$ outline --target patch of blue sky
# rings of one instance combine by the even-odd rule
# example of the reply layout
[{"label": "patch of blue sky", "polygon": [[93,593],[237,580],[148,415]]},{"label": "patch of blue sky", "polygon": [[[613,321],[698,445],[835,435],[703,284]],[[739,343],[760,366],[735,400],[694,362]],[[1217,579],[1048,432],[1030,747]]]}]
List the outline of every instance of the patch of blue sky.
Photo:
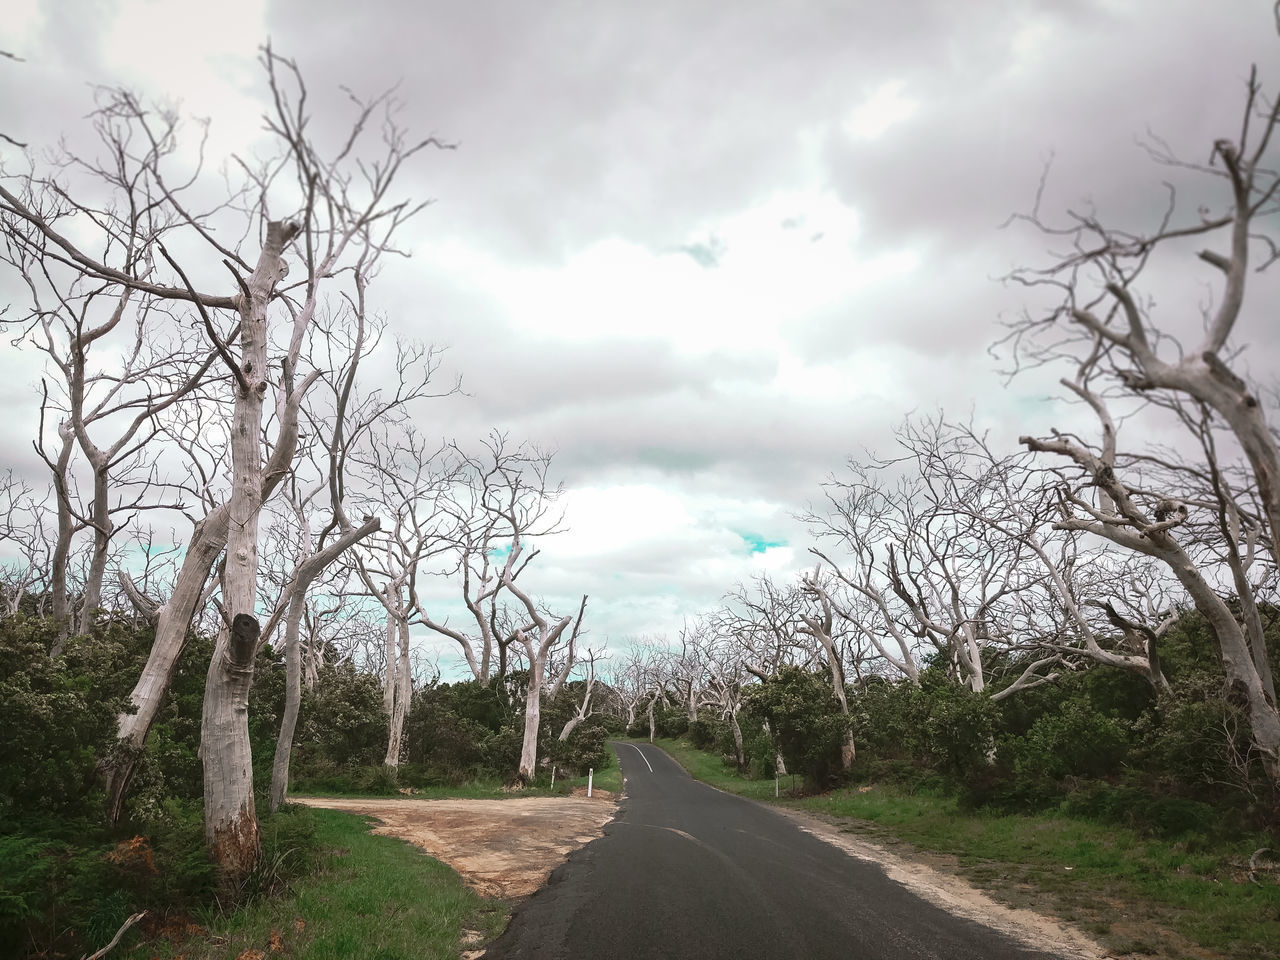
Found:
[{"label": "patch of blue sky", "polygon": [[751,532],[735,531],[748,547],[750,554],[763,554],[769,549],[788,545],[785,540],[769,540],[758,534]]}]

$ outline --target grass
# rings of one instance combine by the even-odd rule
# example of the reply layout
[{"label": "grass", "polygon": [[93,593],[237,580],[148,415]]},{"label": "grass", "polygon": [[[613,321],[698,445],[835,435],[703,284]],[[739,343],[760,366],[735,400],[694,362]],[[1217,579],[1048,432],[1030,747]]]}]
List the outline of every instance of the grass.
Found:
[{"label": "grass", "polygon": [[[506,796],[536,795],[537,789],[514,791],[506,788],[499,779],[471,781],[457,785],[439,785],[405,788],[411,791],[410,796],[423,799],[491,799]],[[296,788],[290,788],[290,797],[349,798],[353,797],[370,798],[397,798],[403,796],[398,790],[385,790],[326,787],[314,787],[304,782]]]},{"label": "grass", "polygon": [[[337,787],[323,781],[315,782],[301,781],[290,789],[290,796],[323,798],[382,797],[392,798],[406,795],[419,799],[499,799],[519,797],[566,795],[575,787],[587,787],[589,777],[558,777],[553,787],[548,773],[542,773],[536,783],[524,788],[514,789],[506,782],[498,778],[477,779],[454,785],[406,786],[407,794],[401,792],[399,788],[378,786],[362,789],[353,785]],[[622,789],[619,766],[611,752],[608,767],[595,770],[594,783],[602,789],[617,793]]]},{"label": "grass", "polygon": [[[620,767],[615,758],[610,757],[612,761],[608,767],[594,771],[593,788],[608,791],[616,795],[622,792],[622,780]],[[578,787],[586,788],[588,784],[588,777],[584,776],[565,780],[556,780],[556,793],[560,793],[561,783],[565,784],[567,788],[565,792],[569,792]]]},{"label": "grass", "polygon": [[206,931],[175,946],[161,940],[143,943],[121,956],[162,960],[180,956],[188,960],[235,960],[242,957],[284,956],[296,960],[399,960],[458,957],[463,948],[465,931],[474,931],[472,939],[485,942],[498,934],[508,918],[505,903],[483,899],[467,888],[453,870],[400,840],[370,834],[365,818],[328,810],[315,810],[321,843],[330,852],[328,868],[298,883],[286,894],[265,898],[227,916],[213,918]]},{"label": "grass", "polygon": [[[950,867],[1003,902],[1030,908],[1070,921],[1105,944],[1113,954],[1140,953],[1169,957],[1219,957],[1241,960],[1280,956],[1280,885],[1273,874],[1261,886],[1248,882],[1247,861],[1254,848],[1271,845],[1265,836],[1242,838],[1238,846],[1222,848],[1195,834],[1168,840],[1154,839],[1124,828],[1054,814],[1012,815],[961,809],[953,797],[920,791],[913,794],[889,784],[861,785],[811,797],[779,799],[780,804],[824,816],[880,844],[933,853],[935,866]],[[774,803],[774,782],[744,780],[715,756],[680,740],[659,740],[656,744],[666,750],[695,777],[730,792]],[[780,784],[785,795],[789,777]]]}]

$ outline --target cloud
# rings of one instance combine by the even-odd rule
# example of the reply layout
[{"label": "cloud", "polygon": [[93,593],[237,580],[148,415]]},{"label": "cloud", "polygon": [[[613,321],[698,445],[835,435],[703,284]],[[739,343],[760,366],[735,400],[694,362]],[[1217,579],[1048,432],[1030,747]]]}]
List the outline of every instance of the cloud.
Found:
[{"label": "cloud", "polygon": [[[1196,199],[1186,172],[1154,165],[1138,144],[1150,128],[1191,161],[1205,162],[1213,138],[1236,133],[1249,62],[1260,61],[1268,90],[1275,43],[1269,10],[1180,0],[1113,0],[875,3],[695,3],[391,4],[381,16],[342,2],[232,4],[182,20],[167,4],[109,3],[92,23],[61,5],[28,5],[15,44],[28,63],[0,65],[28,94],[0,104],[0,129],[45,145],[64,130],[83,135],[89,83],[124,81],[212,116],[216,159],[258,136],[264,91],[253,57],[262,38],[300,63],[325,137],[341,129],[342,83],[365,95],[393,87],[408,128],[458,143],[458,151],[422,153],[405,171],[407,193],[436,199],[404,236],[413,258],[388,262],[370,294],[394,333],[448,346],[442,374],[461,375],[468,395],[429,402],[414,412],[424,433],[469,439],[497,427],[556,448],[572,532],[546,541],[529,581],[564,608],[590,592],[589,620],[600,637],[668,632],[757,569],[785,574],[806,561],[807,532],[793,517],[847,457],[892,450],[892,428],[911,410],[970,416],[1012,450],[1019,434],[1075,422],[1079,411],[1055,399],[1057,369],[1036,370],[1005,386],[986,348],[1000,335],[999,320],[1042,307],[1037,294],[998,281],[1014,267],[1051,261],[1055,242],[1021,224],[999,229],[1011,213],[1029,210],[1048,164],[1044,215],[1091,209],[1135,229],[1157,223],[1173,181],[1193,218]],[[1188,249],[1186,262],[1152,266],[1153,307],[1189,337],[1201,327],[1215,278]],[[1241,329],[1250,369],[1273,382],[1280,348],[1267,312],[1273,279],[1263,274]],[[33,411],[34,367],[5,356],[6,407]],[[32,427],[13,416],[6,448],[27,451]],[[450,586],[429,584],[445,604]]]}]

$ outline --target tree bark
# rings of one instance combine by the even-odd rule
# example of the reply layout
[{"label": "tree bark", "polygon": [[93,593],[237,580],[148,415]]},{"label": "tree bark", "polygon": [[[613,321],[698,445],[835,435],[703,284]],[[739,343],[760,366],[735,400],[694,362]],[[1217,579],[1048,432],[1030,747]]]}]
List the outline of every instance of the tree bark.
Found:
[{"label": "tree bark", "polygon": [[218,645],[209,668],[202,721],[200,753],[204,769],[205,837],[224,888],[232,888],[255,866],[262,851],[254,802],[247,702],[253,678],[253,665],[261,626],[251,614],[237,612],[229,629],[220,630]]},{"label": "tree bark", "polygon": [[[207,676],[201,732],[201,755],[204,766],[205,834],[224,884],[237,882],[255,865],[261,851],[254,802],[247,701],[252,682],[255,647],[260,630],[252,612],[255,608],[258,568],[259,519],[265,497],[261,431],[267,370],[267,306],[276,284],[285,272],[283,250],[299,229],[292,223],[272,221],[256,268],[247,285],[248,296],[241,296],[240,355],[231,433],[232,491],[228,502],[230,522],[223,579],[223,604],[235,619],[220,630]],[[287,366],[283,390],[292,395],[291,372]],[[253,632],[246,654],[245,636]]]},{"label": "tree bark", "polygon": [[524,730],[521,757],[518,772],[521,783],[532,784],[536,776],[537,749],[540,724],[540,713],[542,686],[542,663],[536,666],[531,663],[529,671],[529,682],[526,698],[524,721]]},{"label": "tree bark", "polygon": [[396,629],[398,636],[398,655],[396,659],[393,703],[390,717],[388,743],[383,765],[393,770],[398,767],[405,720],[407,715],[411,690],[411,682],[409,660],[409,630],[407,618],[396,618]]}]

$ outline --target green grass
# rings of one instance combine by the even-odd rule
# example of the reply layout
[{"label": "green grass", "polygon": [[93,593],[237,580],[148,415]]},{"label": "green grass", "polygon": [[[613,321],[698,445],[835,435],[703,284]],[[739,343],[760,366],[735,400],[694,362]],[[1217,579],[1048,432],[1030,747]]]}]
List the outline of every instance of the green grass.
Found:
[{"label": "green grass", "polygon": [[[496,778],[477,779],[456,785],[406,786],[407,794],[397,789],[374,787],[362,790],[357,787],[338,788],[302,781],[290,790],[290,797],[341,798],[395,798],[405,796],[420,799],[500,799],[518,797],[566,795],[576,786],[587,787],[588,777],[558,777],[553,787],[548,773],[544,772],[535,783],[526,788],[513,789],[503,780]],[[602,789],[617,793],[622,789],[619,765],[610,750],[608,767],[595,770],[594,783]]]},{"label": "green grass", "polygon": [[247,951],[302,960],[391,960],[456,959],[461,952],[464,930],[475,931],[486,941],[497,935],[507,919],[507,906],[500,901],[485,901],[465,886],[455,871],[400,840],[370,834],[366,819],[334,811],[315,810],[321,843],[330,852],[328,869],[295,884],[289,893],[265,899],[210,923],[208,931],[176,946],[149,941],[119,955],[136,959],[183,957],[187,960],[235,960]]},{"label": "green grass", "polygon": [[[620,794],[622,790],[622,780],[620,768],[615,759],[607,768],[594,770],[593,789],[605,790],[615,794]],[[566,786],[566,793],[577,787],[587,788],[588,782],[588,777],[584,776],[565,780],[557,780],[555,793],[559,793],[563,782]]]},{"label": "green grass", "polygon": [[537,795],[538,789],[513,791],[506,788],[502,781],[495,779],[471,781],[457,785],[443,785],[420,787],[405,787],[411,793],[403,794],[398,791],[372,790],[361,790],[354,787],[346,789],[320,787],[313,788],[305,782],[290,790],[290,797],[353,798],[399,798],[405,796],[424,799],[490,799],[508,796]]},{"label": "green grass", "polygon": [[[1260,887],[1249,882],[1244,869],[1254,848],[1272,845],[1264,836],[1242,838],[1237,846],[1222,848],[1195,834],[1172,840],[1156,840],[1124,828],[1052,814],[1010,815],[961,809],[954,798],[922,791],[911,793],[887,784],[864,784],[817,796],[776,801],[786,806],[818,814],[876,842],[942,855],[933,862],[952,868],[999,900],[1070,920],[1116,953],[1141,952],[1170,957],[1204,957],[1206,951],[1233,960],[1280,956],[1280,888],[1273,873]],[[687,741],[657,741],[694,776],[726,791],[773,802],[774,781],[744,781],[718,757],[692,747]],[[790,778],[782,778],[784,795]]]}]

